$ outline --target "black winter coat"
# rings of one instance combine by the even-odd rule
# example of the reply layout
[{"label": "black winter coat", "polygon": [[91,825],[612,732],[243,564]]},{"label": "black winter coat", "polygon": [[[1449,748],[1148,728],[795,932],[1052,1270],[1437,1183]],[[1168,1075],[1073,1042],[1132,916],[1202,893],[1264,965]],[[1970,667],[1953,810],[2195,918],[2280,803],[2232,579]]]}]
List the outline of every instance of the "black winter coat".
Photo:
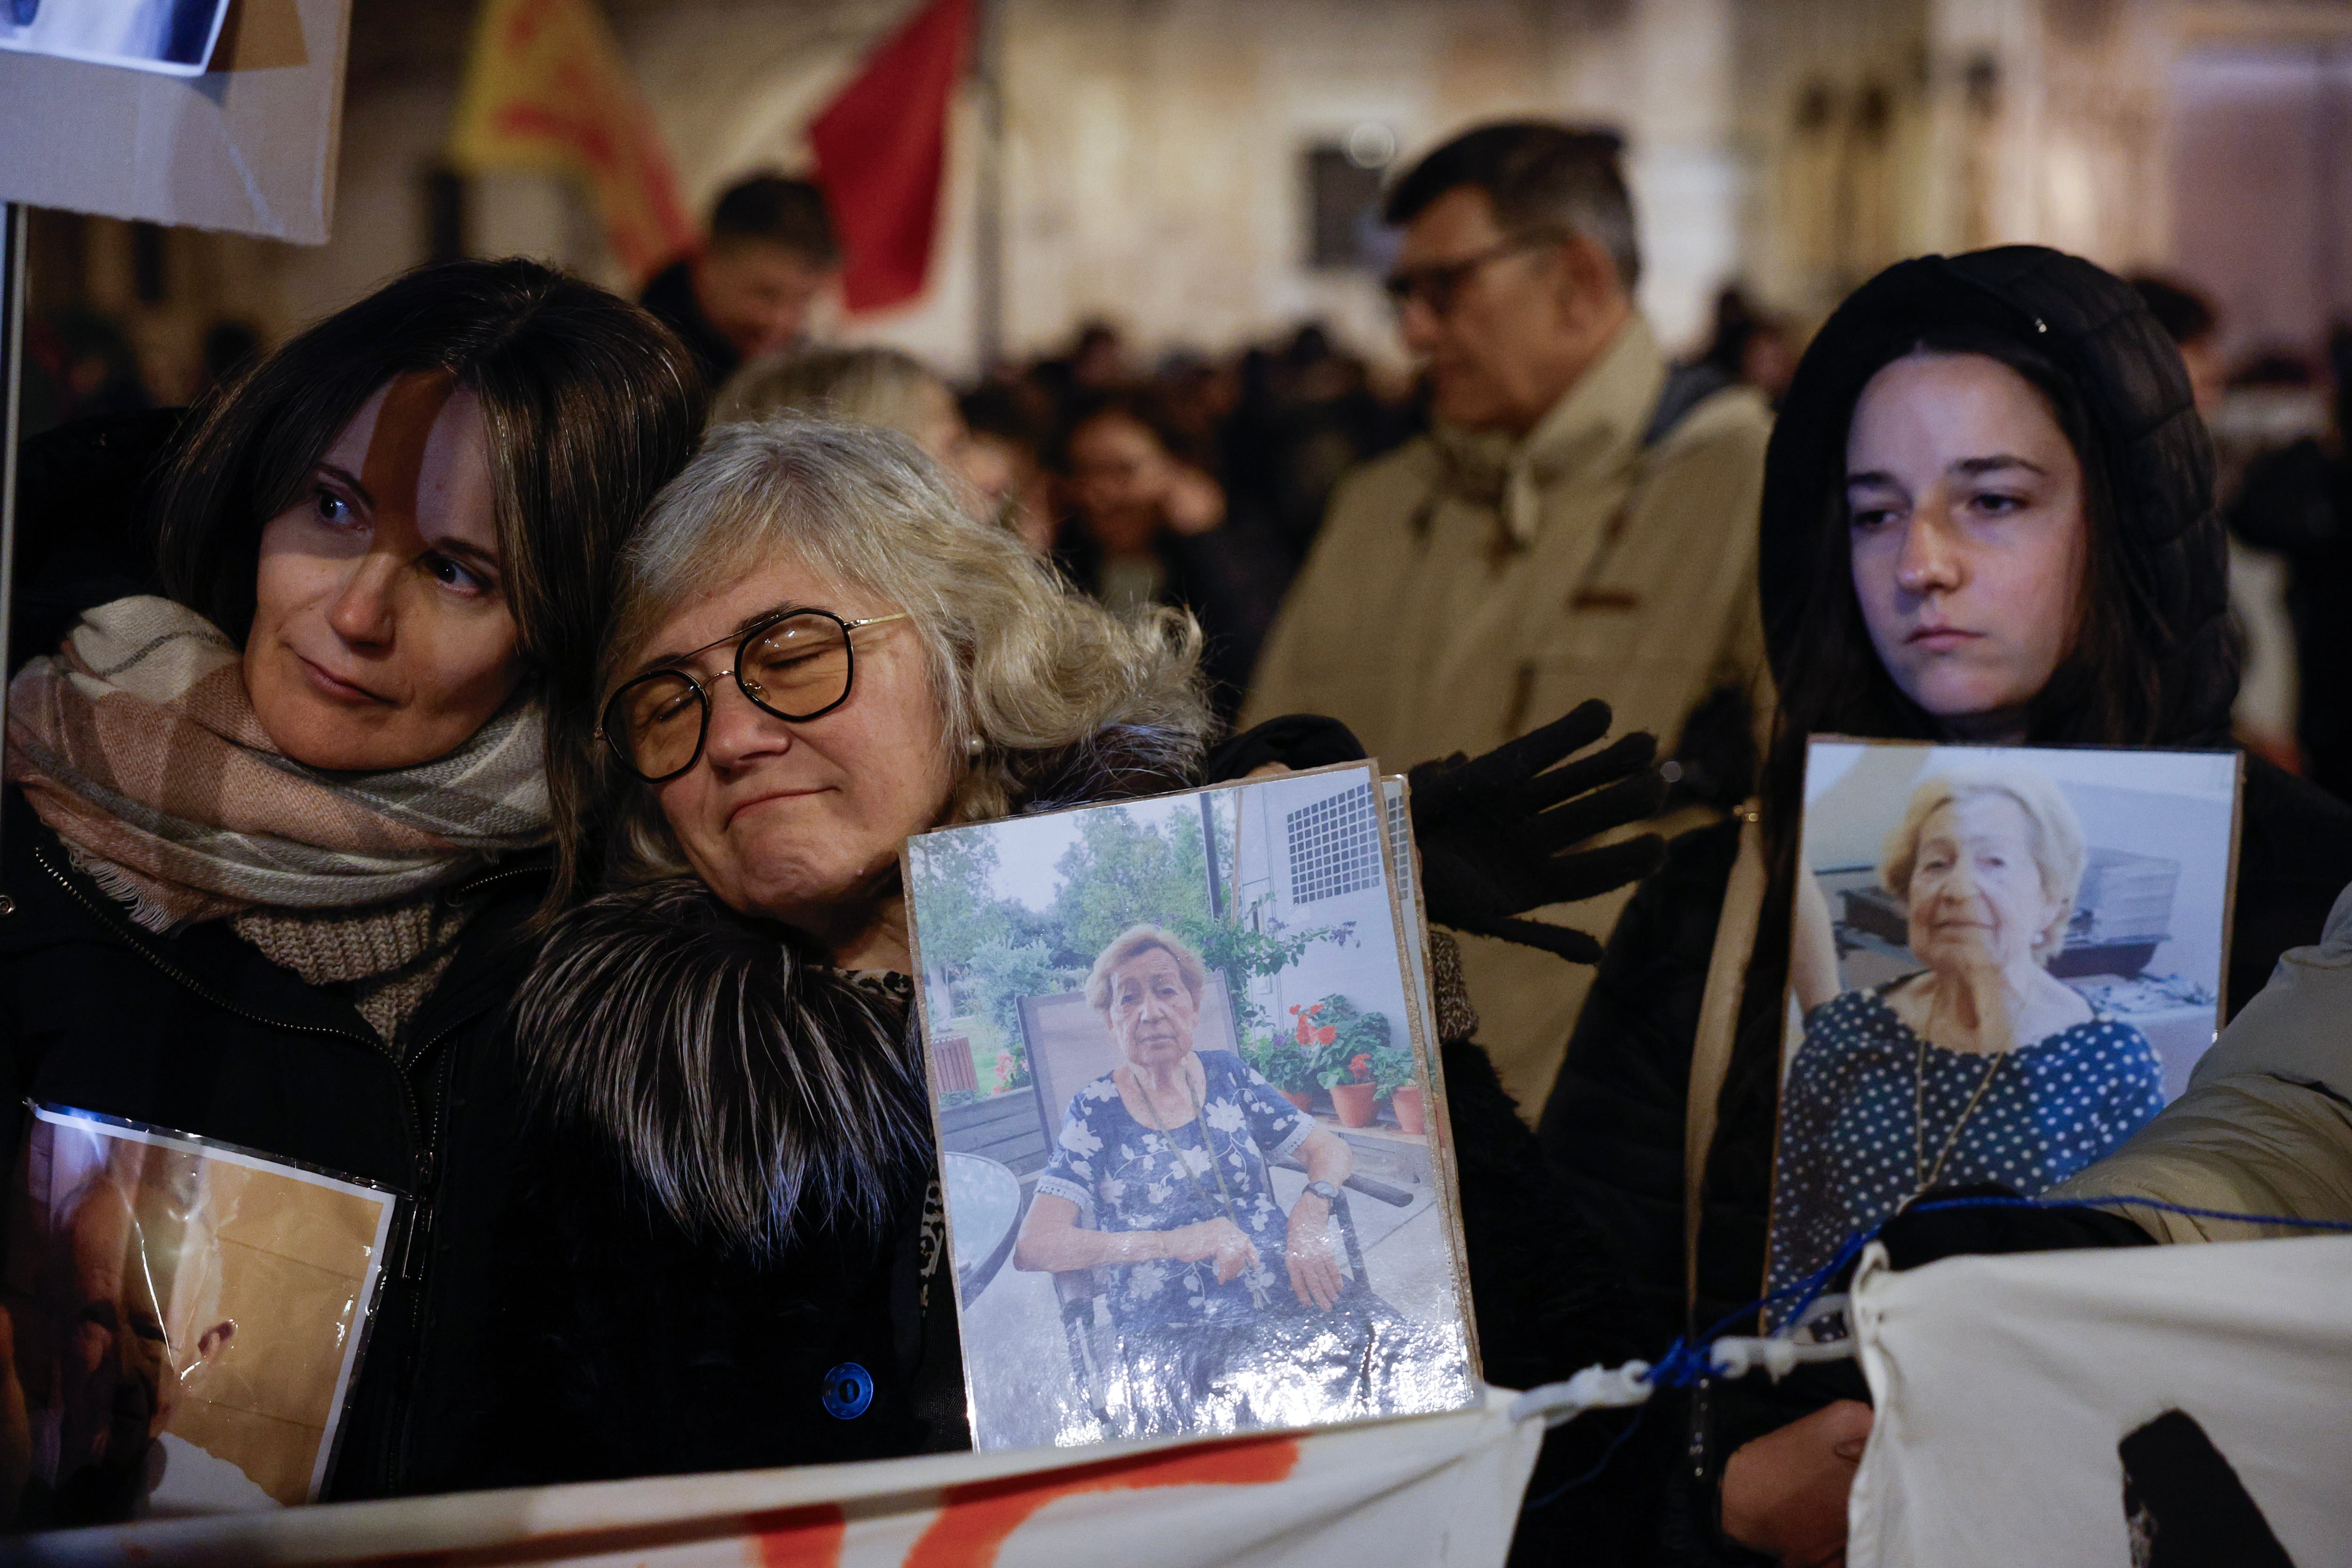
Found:
[{"label": "black winter coat", "polygon": [[69,865],[63,846],[11,784],[0,826],[0,884],[15,905],[0,925],[0,1105],[5,1105],[5,1169],[13,1169],[24,1123],[15,1109],[28,1098],[194,1134],[378,1183],[415,1197],[414,1220],[393,1243],[386,1281],[326,1492],[336,1500],[444,1490],[459,1482],[443,1468],[448,1433],[473,1378],[441,1330],[477,1312],[488,1246],[479,1222],[497,1208],[511,1123],[485,1109],[482,1082],[505,1076],[500,1015],[530,958],[521,928],[544,891],[549,866],[537,855],[480,875],[444,894],[476,905],[448,969],[403,1031],[396,1054],[335,988],[316,987],[267,959],[222,921],[200,923],[161,936],[132,923],[125,908]]},{"label": "black winter coat", "polygon": [[471,1355],[482,1375],[458,1429],[456,1485],[472,1489],[782,1467],[887,1458],[968,1447],[953,1298],[927,1157],[905,1165],[883,1228],[810,1226],[779,1254],[761,1260],[677,1224],[604,1138],[576,1124],[551,1124],[515,1103],[526,1155],[499,1222],[487,1312]]}]

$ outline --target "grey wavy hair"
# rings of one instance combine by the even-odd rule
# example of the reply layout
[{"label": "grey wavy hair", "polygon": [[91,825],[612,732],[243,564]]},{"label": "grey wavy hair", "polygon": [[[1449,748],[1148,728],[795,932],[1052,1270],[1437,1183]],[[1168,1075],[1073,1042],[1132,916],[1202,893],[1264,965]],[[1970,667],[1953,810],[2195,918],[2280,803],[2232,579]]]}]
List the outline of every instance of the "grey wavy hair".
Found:
[{"label": "grey wavy hair", "polygon": [[[1081,595],[1006,532],[966,518],[940,470],[902,434],[819,421],[728,424],[712,430],[698,455],[659,495],[621,558],[618,594],[598,689],[607,695],[629,674],[662,625],[689,599],[784,559],[813,567],[905,612],[919,643],[940,722],[940,744],[957,773],[941,824],[994,820],[1066,794],[1087,799],[1090,775],[1157,775],[1177,789],[1196,767],[1212,722],[1199,671],[1201,632],[1188,614],[1160,608],[1124,621]],[[615,883],[630,885],[688,870],[650,789],[627,777],[596,747],[613,810],[610,867]]]},{"label": "grey wavy hair", "polygon": [[761,359],[744,367],[722,388],[714,408],[714,419],[721,423],[794,417],[822,419],[891,430],[919,439],[927,414],[922,395],[931,390],[951,396],[946,382],[919,360],[900,350],[878,346],[796,351]]}]

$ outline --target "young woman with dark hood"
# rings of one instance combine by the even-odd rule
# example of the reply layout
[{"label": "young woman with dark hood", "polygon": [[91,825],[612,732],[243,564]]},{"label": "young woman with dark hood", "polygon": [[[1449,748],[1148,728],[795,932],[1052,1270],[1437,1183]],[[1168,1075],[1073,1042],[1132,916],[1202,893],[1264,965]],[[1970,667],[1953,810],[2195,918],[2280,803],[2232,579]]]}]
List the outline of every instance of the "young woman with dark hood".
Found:
[{"label": "young woman with dark hood", "polygon": [[[2224,747],[2240,666],[2226,610],[2224,534],[2212,503],[2212,454],[2179,354],[2128,286],[2084,260],[2022,246],[1900,263],[1855,292],[1823,326],[1798,368],[1769,449],[1761,518],[1760,591],[1780,705],[1762,799],[1733,820],[1680,839],[1622,917],[1542,1120],[1539,1134],[1587,1219],[1637,1281],[1655,1343],[1706,1329],[1762,1293],[1805,739],[1813,734],[1997,743]],[[1669,1549],[1687,1561],[1816,1561],[1843,1540],[1843,1491],[1869,1423],[1850,1375],[1703,1391],[1683,1416],[1656,1408],[1610,1492],[1623,1506],[1655,1509],[1670,1476]],[[2242,1006],[2287,947],[2317,940],[2331,902],[2352,874],[2352,810],[2248,754],[2227,998]]]},{"label": "young woman with dark hood", "polygon": [[[642,309],[533,262],[456,262],[412,272],[300,333],[190,414],[58,432],[38,444],[25,495],[39,646],[10,683],[0,926],[0,1108],[36,1100],[189,1133],[389,1186],[413,1196],[326,1490],[343,1498],[444,1487],[447,1407],[468,1383],[440,1328],[467,1317],[470,1220],[485,1211],[509,1129],[467,1108],[472,1078],[499,1069],[500,1011],[528,967],[533,911],[562,900],[583,798],[575,775],[547,766],[546,731],[590,704],[589,673],[616,548],[650,497],[692,455],[705,405],[686,349]],[[140,1485],[141,1452],[118,1442],[68,1477],[62,1455],[48,1517],[17,1525],[96,1521]],[[14,1124],[0,1135],[0,1170],[18,1167]]]}]

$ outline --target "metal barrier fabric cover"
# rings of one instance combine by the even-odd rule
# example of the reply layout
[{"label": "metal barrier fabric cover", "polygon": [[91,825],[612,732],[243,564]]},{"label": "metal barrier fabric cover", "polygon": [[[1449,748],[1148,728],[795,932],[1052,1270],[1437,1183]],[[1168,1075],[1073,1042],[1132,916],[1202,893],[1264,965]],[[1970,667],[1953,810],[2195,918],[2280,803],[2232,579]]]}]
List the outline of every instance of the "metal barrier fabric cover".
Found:
[{"label": "metal barrier fabric cover", "polygon": [[475,1565],[591,1563],[672,1568],[977,1568],[1117,1563],[1122,1568],[1287,1568],[1343,1562],[1352,1568],[1499,1568],[1542,1436],[1540,1422],[1509,1420],[1510,1395],[1490,1392],[1483,1405],[1452,1414],[1206,1443],[940,1456],[879,1462],[325,1507],[26,1537],[13,1544],[11,1561],[36,1563],[310,1564],[415,1557]]},{"label": "metal barrier fabric cover", "polygon": [[2352,1563],[2352,1236],[1955,1259],[1896,1273],[1875,1247],[1865,1259],[1853,1300],[1861,1357],[1880,1414],[1851,1495],[1850,1568],[1933,1563],[1943,1568],[2023,1564],[2231,1563],[2238,1568]]}]

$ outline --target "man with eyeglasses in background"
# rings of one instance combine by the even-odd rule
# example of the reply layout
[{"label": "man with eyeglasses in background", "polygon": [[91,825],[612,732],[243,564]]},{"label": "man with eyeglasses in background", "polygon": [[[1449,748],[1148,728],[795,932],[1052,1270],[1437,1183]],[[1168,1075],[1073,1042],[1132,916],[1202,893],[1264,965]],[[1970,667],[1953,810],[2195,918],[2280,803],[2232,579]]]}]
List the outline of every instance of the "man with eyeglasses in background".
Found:
[{"label": "man with eyeglasses in background", "polygon": [[[1615,133],[1517,120],[1474,128],[1423,157],[1388,193],[1383,217],[1404,231],[1390,288],[1405,343],[1424,366],[1434,429],[1347,476],[1257,665],[1243,724],[1297,711],[1337,716],[1390,768],[1458,752],[1479,756],[1594,696],[1611,703],[1621,732],[1645,728],[1672,742],[1681,798],[1725,809],[1749,790],[1763,653],[1754,580],[1757,517],[1770,412],[1756,390],[1674,374],[1633,300],[1641,259]],[[1526,947],[1474,935],[1462,942],[1465,980],[1484,1023],[1479,1035],[1522,1106],[1544,1103],[1591,974]],[[1577,907],[1577,924],[1612,923],[1631,889]]]}]

